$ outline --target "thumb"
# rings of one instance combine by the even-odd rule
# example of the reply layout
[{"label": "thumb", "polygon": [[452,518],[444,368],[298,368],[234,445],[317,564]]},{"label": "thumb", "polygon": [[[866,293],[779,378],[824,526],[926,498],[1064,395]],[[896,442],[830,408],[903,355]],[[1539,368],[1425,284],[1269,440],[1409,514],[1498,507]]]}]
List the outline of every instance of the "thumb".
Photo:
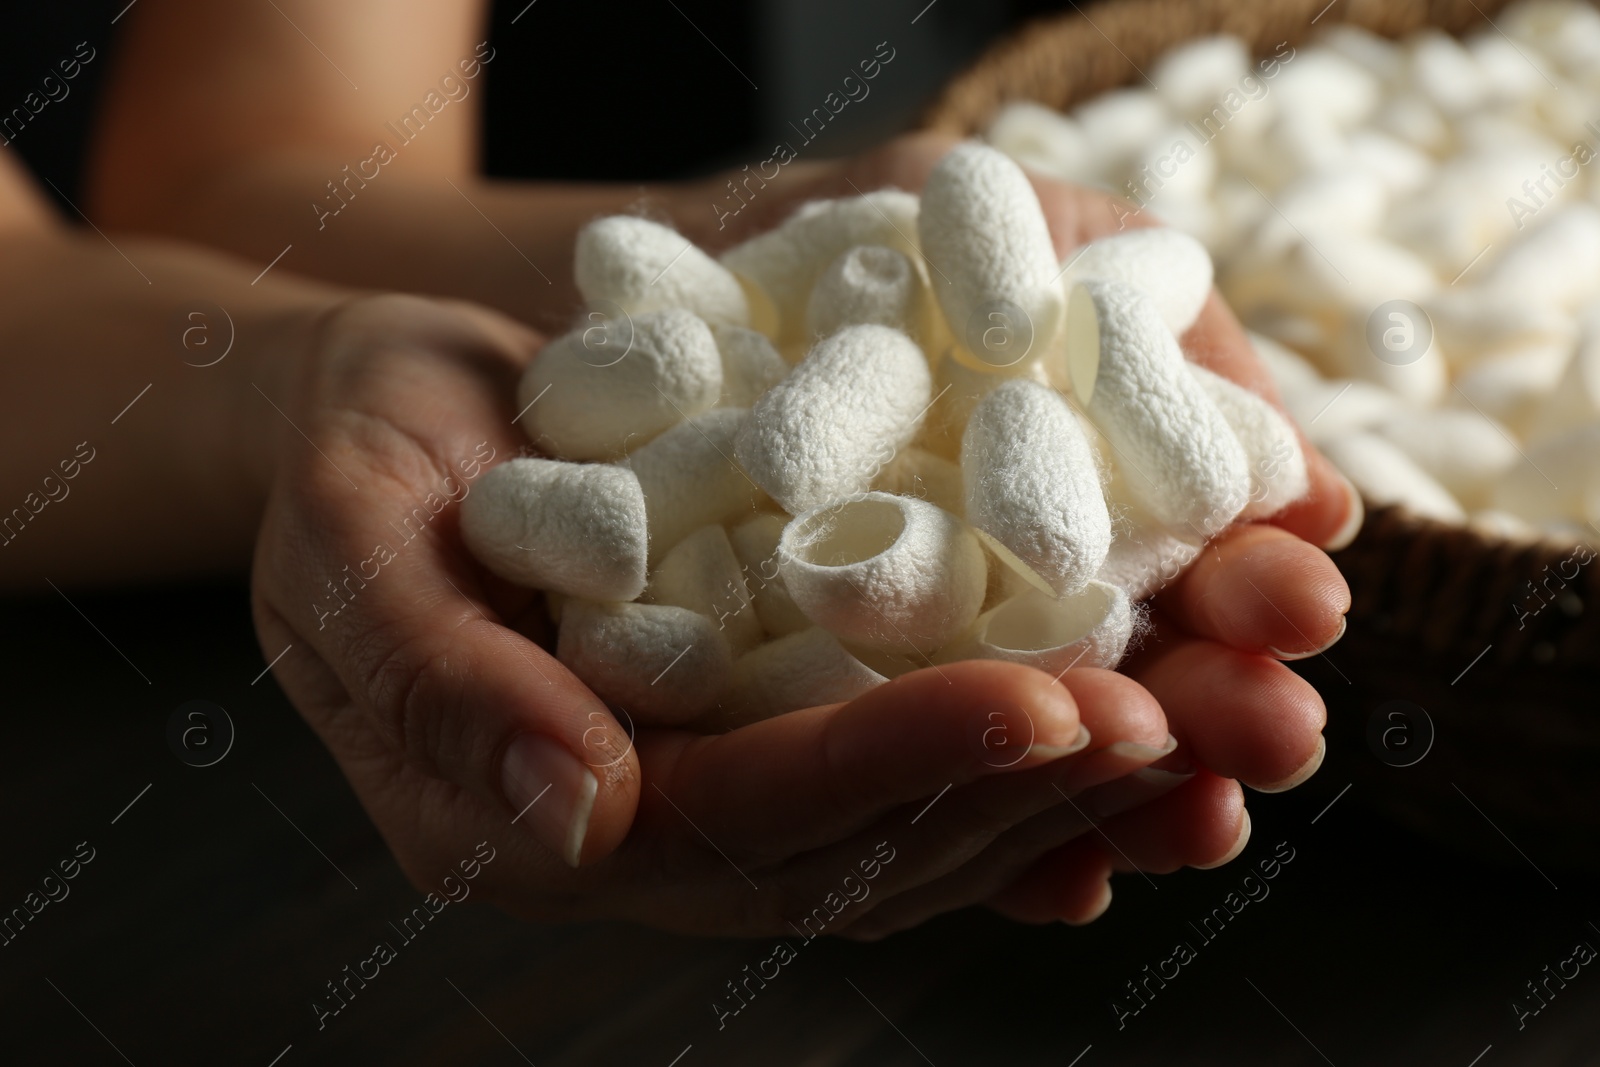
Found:
[{"label": "thumb", "polygon": [[498,335],[507,330],[416,302],[389,300],[356,307],[330,329],[328,348],[341,356],[302,389],[316,401],[302,420],[305,444],[292,440],[269,501],[254,567],[259,631],[266,647],[311,646],[316,656],[291,656],[276,671],[285,689],[333,753],[383,832],[393,841],[437,836],[484,816],[503,817],[543,845],[554,862],[574,866],[608,855],[626,837],[638,803],[639,770],[630,735],[586,686],[497,612],[490,578],[470,560],[457,529],[459,506],[487,464],[519,447],[503,397],[525,354]]},{"label": "thumb", "polygon": [[638,804],[640,775],[632,738],[601,700],[541,648],[512,631],[484,619],[462,629],[478,631],[476,647],[462,673],[475,701],[484,704],[481,720],[491,758],[460,770],[482,780],[485,794],[506,805],[515,826],[520,826],[572,868],[597,860],[612,852],[628,834]]},{"label": "thumb", "polygon": [[[430,535],[402,547],[374,581],[347,578],[346,602],[337,615],[309,616],[304,592],[284,597],[279,582],[261,583],[257,622],[264,646],[311,645],[316,657],[291,657],[275,670],[285,690],[331,750],[378,821],[387,813],[374,805],[375,794],[394,791],[395,783],[445,781],[503,817],[569,867],[592,862],[612,852],[628,833],[638,803],[640,771],[630,734],[593,693],[547,652],[496,617],[473,574]],[[346,545],[310,549],[322,559],[359,559],[385,536],[356,515]],[[419,806],[426,797],[414,794],[386,833],[411,837],[439,812]],[[284,573],[284,569],[261,559],[258,574]],[[300,565],[292,572],[320,574],[325,567]],[[258,552],[274,554],[266,542]]]}]

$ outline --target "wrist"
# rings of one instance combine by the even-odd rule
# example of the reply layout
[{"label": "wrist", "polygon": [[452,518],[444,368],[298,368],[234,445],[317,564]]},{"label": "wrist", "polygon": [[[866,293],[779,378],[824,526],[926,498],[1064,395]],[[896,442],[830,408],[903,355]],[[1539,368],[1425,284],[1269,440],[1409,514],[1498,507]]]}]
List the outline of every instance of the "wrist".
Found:
[{"label": "wrist", "polygon": [[301,440],[308,421],[307,386],[329,318],[353,298],[339,291],[318,292],[288,304],[252,310],[236,317],[235,326],[239,359],[232,376],[233,433],[231,463],[253,498],[264,505],[286,447]]}]

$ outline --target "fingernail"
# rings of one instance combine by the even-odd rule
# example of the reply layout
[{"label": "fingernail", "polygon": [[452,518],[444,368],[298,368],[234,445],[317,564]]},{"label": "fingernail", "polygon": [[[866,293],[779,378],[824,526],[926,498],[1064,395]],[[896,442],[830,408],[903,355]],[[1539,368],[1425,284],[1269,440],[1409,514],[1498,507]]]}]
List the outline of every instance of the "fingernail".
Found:
[{"label": "fingernail", "polygon": [[1285,792],[1298,786],[1313,776],[1320,767],[1326,755],[1326,742],[1324,737],[1319,736],[1316,750],[1310,759],[1292,774],[1279,782],[1263,785],[1250,785],[1256,792],[1272,794]]},{"label": "fingernail", "polygon": [[1341,616],[1338,629],[1334,636],[1321,646],[1309,651],[1290,653],[1269,646],[1268,651],[1281,661],[1295,661],[1309,658],[1322,654],[1339,642],[1345,634],[1347,629],[1347,619]]},{"label": "fingernail", "polygon": [[1064,918],[1060,920],[1067,925],[1074,926],[1086,925],[1100,918],[1109,908],[1112,898],[1112,891],[1109,879],[1104,882],[1101,896],[1091,911],[1081,918],[1069,919]]},{"label": "fingernail", "polygon": [[1169,733],[1165,742],[1160,748],[1135,742],[1117,742],[1107,746],[1106,751],[1131,761],[1152,763],[1173,753],[1178,745],[1177,739]]},{"label": "fingernail", "polygon": [[1147,767],[1133,772],[1120,779],[1092,789],[1084,795],[1089,812],[1096,821],[1103,820],[1140,806],[1168,793],[1193,777],[1195,772],[1177,773]]},{"label": "fingernail", "polygon": [[1169,791],[1194,777],[1196,771],[1176,772],[1148,766],[1127,776],[1131,779],[1143,782],[1153,789],[1163,792]]},{"label": "fingernail", "polygon": [[1233,846],[1225,856],[1211,863],[1194,865],[1197,869],[1208,870],[1223,866],[1237,858],[1248,844],[1251,835],[1252,825],[1248,810],[1244,810],[1239,835]]},{"label": "fingernail", "polygon": [[1029,746],[1029,755],[1041,756],[1044,760],[1049,761],[1080,752],[1087,748],[1091,740],[1091,735],[1087,728],[1079,725],[1077,737],[1069,745],[1052,745],[1036,743]]},{"label": "fingernail", "polygon": [[1358,534],[1364,521],[1365,511],[1360,494],[1351,481],[1340,472],[1335,471],[1346,489],[1349,505],[1349,509],[1346,519],[1339,529],[1321,546],[1328,551],[1338,551],[1350,545]]},{"label": "fingernail", "polygon": [[1088,731],[1081,721],[1077,702],[1067,687],[1058,680],[1046,687],[1028,707],[1018,707],[1026,718],[1033,735],[1031,748],[1047,751],[1078,752],[1087,744]]},{"label": "fingernail", "polygon": [[516,815],[513,821],[525,824],[539,841],[562,857],[569,866],[578,867],[599,783],[594,774],[563,745],[549,738],[533,734],[522,734],[508,748],[502,767],[502,787]]}]

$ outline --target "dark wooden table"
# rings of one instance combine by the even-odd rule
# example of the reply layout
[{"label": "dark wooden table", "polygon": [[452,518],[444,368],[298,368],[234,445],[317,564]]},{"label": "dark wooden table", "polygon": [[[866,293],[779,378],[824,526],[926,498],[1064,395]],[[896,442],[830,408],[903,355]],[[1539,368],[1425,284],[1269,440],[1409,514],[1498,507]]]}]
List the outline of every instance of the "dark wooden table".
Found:
[{"label": "dark wooden table", "polygon": [[[1383,1064],[1581,1064],[1600,1062],[1600,967],[1567,963],[1579,941],[1600,948],[1600,886],[1591,878],[1545,866],[1483,822],[1485,852],[1504,862],[1461,859],[1370,814],[1375,784],[1354,765],[1371,754],[1336,750],[1316,780],[1288,797],[1253,797],[1254,840],[1235,866],[1162,878],[1121,877],[1111,913],[1088,929],[1017,927],[981,912],[959,913],[874,946],[818,940],[720,1031],[712,1007],[728,980],[769,953],[766,943],[691,939],[616,925],[535,928],[474,906],[451,907],[320,1031],[310,1005],[330,977],[360,958],[418,901],[332,763],[268,677],[250,629],[243,586],[218,585],[8,600],[0,617],[7,730],[0,915],[43,887],[58,895],[0,947],[0,1062],[59,1065],[165,1064],[670,1065],[884,1065]],[[193,698],[225,706],[237,731],[227,758],[204,769],[181,764],[166,742],[170,713]],[[1282,844],[1295,856],[1265,888],[1243,877]],[[69,883],[42,882],[83,841],[94,854]],[[1544,1010],[1519,1022],[1512,1002],[1535,1008],[1527,982],[1547,982]],[[1126,982],[1147,981],[1144,1008],[1119,1020],[1112,1002],[1134,1007]],[[1200,927],[1232,894],[1237,914]],[[1167,962],[1180,941],[1194,952],[1187,964]]]}]

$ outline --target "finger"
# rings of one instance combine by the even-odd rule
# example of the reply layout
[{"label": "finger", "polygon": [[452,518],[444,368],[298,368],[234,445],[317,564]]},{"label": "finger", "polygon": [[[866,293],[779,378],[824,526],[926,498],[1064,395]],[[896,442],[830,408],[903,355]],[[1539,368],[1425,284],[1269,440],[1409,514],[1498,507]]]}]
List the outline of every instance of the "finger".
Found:
[{"label": "finger", "polygon": [[[651,880],[639,890],[641,915],[657,914],[676,895],[691,912],[720,915],[722,924],[753,933],[789,934],[800,928],[837,933],[904,887],[933,877],[1027,814],[1062,801],[1056,786],[1076,795],[1088,784],[1124,775],[1169,754],[1172,744],[1158,705],[1136,684],[1111,672],[1086,670],[1065,675],[1083,715],[1101,731],[1085,750],[1018,773],[993,773],[964,788],[936,789],[896,808],[853,835],[842,835],[824,847],[763,864],[759,851],[780,851],[772,832],[735,844],[718,812],[699,811],[691,822],[685,807],[647,782],[631,842],[648,843],[650,867],[660,866],[660,848],[691,846],[711,862],[712,877],[683,886]],[[683,758],[667,745],[709,745],[723,738],[659,737],[641,733],[642,764],[648,775],[677,772]],[[805,802],[779,795],[759,794],[761,809],[772,808],[773,827],[790,820],[807,834]],[[755,809],[758,801],[744,795],[727,800],[726,807]],[[775,772],[783,761],[768,759],[764,767]],[[713,775],[719,770],[708,762],[700,770]]]},{"label": "finger", "polygon": [[836,841],[873,823],[889,810],[982,777],[1024,772],[1075,750],[1080,743],[1080,708],[1072,690],[1038,670],[998,661],[971,661],[906,674],[848,703],[801,710],[745,726],[726,734],[695,738],[679,733],[652,733],[641,738],[642,755],[656,788],[725,850],[772,862]]},{"label": "finger", "polygon": [[[1166,765],[1186,758],[1177,751],[1178,741],[1168,731],[1162,708],[1140,684],[1114,671],[1085,669],[1068,671],[1061,680],[1074,694],[1089,743],[1083,750],[1020,774],[990,777],[953,790],[938,799],[938,807],[920,807],[921,799],[906,807],[899,815],[938,810],[940,819],[962,819],[974,812],[988,813],[1013,826],[1005,835],[1014,834],[1016,825],[1057,807],[1081,807],[1095,813],[1098,798],[1104,793],[1108,802],[1130,806],[1140,800],[1126,791],[1123,784],[1154,764]],[[895,815],[867,833],[877,833],[891,825]]]},{"label": "finger", "polygon": [[1057,260],[1063,263],[1071,262],[1080,247],[1088,242],[1132,229],[1160,226],[1159,220],[1119,197],[1028,172],[1047,220]]},{"label": "finger", "polygon": [[1187,866],[1211,869],[1235,859],[1249,842],[1251,824],[1239,783],[1202,770],[1186,783],[1157,800],[1109,819],[1100,828],[1101,843],[1110,846],[1113,864],[1120,871],[1166,874]]},{"label": "finger", "polygon": [[[389,297],[356,305],[329,321],[325,343],[336,354],[330,395],[313,398],[303,425],[308,440],[293,457],[293,479],[282,479],[270,505],[278,527],[303,532],[299,538],[263,539],[256,564],[263,599],[329,667],[354,707],[313,705],[311,718],[341,761],[377,758],[378,752],[350,752],[350,714],[364,722],[384,755],[499,810],[548,848],[552,861],[576,865],[610,852],[628,831],[638,799],[638,769],[629,737],[592,693],[544,651],[505,625],[486,600],[480,569],[469,561],[456,533],[457,504],[488,464],[513,452],[517,442],[497,383],[528,357],[526,351],[508,347],[509,328],[475,328],[473,317],[447,314],[424,302]],[[309,686],[291,658],[281,670],[291,697]],[[417,391],[450,403],[416,405]],[[431,345],[460,356],[430,358]]]},{"label": "finger", "polygon": [[[960,791],[935,790],[893,810],[857,833],[796,857],[760,875],[762,892],[732,897],[750,927],[784,932],[791,923],[805,926],[805,918],[823,900],[841,906],[840,877],[850,873],[857,881],[845,887],[853,902],[843,913],[813,915],[832,932],[841,931],[899,893],[945,874],[984,848],[995,837],[1032,814],[1063,802],[1063,792],[1079,794],[1086,784],[1145,766],[1170,751],[1170,742],[1157,746],[1142,743],[1167,736],[1159,708],[1137,685],[1110,672],[1092,672],[1101,677],[1079,688],[1076,700],[1103,729],[1100,745],[1017,774],[993,775]],[[1131,701],[1140,705],[1132,710],[1098,706],[1102,701]],[[1127,736],[1116,731],[1118,721],[1136,726]]]},{"label": "finger", "polygon": [[[1102,731],[1088,749],[1021,774],[991,778],[902,807],[850,839],[798,858],[783,871],[784,893],[800,901],[825,892],[841,868],[879,844],[891,847],[899,858],[892,871],[873,886],[871,909],[858,909],[848,920],[880,935],[904,925],[892,917],[904,913],[914,922],[943,910],[979,901],[1012,876],[1007,873],[980,890],[974,888],[995,865],[986,859],[999,842],[1012,840],[1022,825],[1034,826],[1033,836],[1002,850],[1003,855],[1031,846],[1029,859],[1073,833],[1085,831],[1098,807],[1097,794],[1109,790],[1120,796],[1120,805],[1138,804],[1144,799],[1123,787],[1127,777],[1172,754],[1174,742],[1166,733],[1159,707],[1139,685],[1111,671],[1067,672],[1084,717]],[[892,916],[886,924],[878,921],[880,913]],[[1052,835],[1032,845],[1030,840]]]},{"label": "finger", "polygon": [[913,191],[921,191],[937,162],[961,142],[948,134],[934,131],[920,131],[896,138],[880,148],[867,153],[852,162],[836,179],[832,195],[846,195],[878,188],[898,188]]},{"label": "finger", "polygon": [[1062,803],[1030,818],[1000,836],[980,854],[957,869],[891,898],[863,919],[857,932],[863,939],[872,939],[915,926],[937,915],[988,900],[1022,876],[1042,856],[1074,839],[1097,837],[1100,824],[1118,814],[1154,802],[1193,777],[1194,772],[1176,774],[1146,766],[1115,780],[1063,799]]},{"label": "finger", "polygon": [[1212,290],[1195,321],[1180,339],[1185,355],[1194,362],[1278,404],[1281,400],[1276,384],[1264,365],[1256,356],[1252,345],[1244,329],[1217,291]]},{"label": "finger", "polygon": [[1022,876],[987,900],[988,907],[1020,921],[1036,923],[1055,921],[1083,924],[1101,916],[1111,902],[1110,873],[1118,872],[1165,873],[1186,865],[1211,868],[1235,859],[1249,841],[1250,821],[1237,784],[1203,772],[1185,786],[1152,803],[1105,823],[1103,835],[1084,835],[1044,855]]},{"label": "finger", "polygon": [[[1088,668],[1066,671],[1059,680],[1072,694],[1079,711],[1081,736],[1089,739],[1082,749],[1017,774],[993,775],[954,789],[939,803],[952,807],[970,800],[986,804],[1025,805],[1014,810],[1034,812],[1039,796],[1050,805],[1121,778],[1151,764],[1176,759],[1177,740],[1168,732],[1165,714],[1150,694],[1133,679],[1114,671]],[[1001,746],[989,745],[996,761],[1009,763],[1018,757]]]},{"label": "finger", "polygon": [[1192,636],[1211,639],[1243,651],[1264,653],[1284,660],[1304,658],[1329,648],[1344,632],[1344,615],[1350,607],[1350,589],[1335,565],[1322,551],[1276,526],[1245,524],[1231,528],[1214,540],[1183,575],[1160,595],[1161,608],[1167,617]]},{"label": "finger", "polygon": [[1321,731],[1326,722],[1326,707],[1314,688],[1278,661],[1257,654],[1238,651],[1217,642],[1175,634],[1169,624],[1158,622],[1159,640],[1134,655],[1124,668],[1160,701],[1172,731],[1193,760],[1220,775],[1238,779],[1261,791],[1281,791],[1299,784],[1315,772],[1325,751]]},{"label": "finger", "polygon": [[[1301,446],[1306,458],[1309,489],[1306,496],[1270,519],[1273,523],[1312,543],[1332,549],[1344,548],[1358,532],[1364,513],[1358,492],[1301,433]],[[1264,364],[1257,357],[1246,332],[1216,291],[1212,292],[1195,323],[1182,337],[1182,347],[1187,356],[1195,362],[1263,396],[1283,410],[1280,394]]]},{"label": "finger", "polygon": [[1324,456],[1308,443],[1302,433],[1302,446],[1305,453],[1310,487],[1309,494],[1270,518],[1274,524],[1330,551],[1337,551],[1348,546],[1359,533],[1365,519],[1365,508],[1359,493],[1351,482]]},{"label": "finger", "polygon": [[1110,856],[1099,842],[1087,838],[1081,847],[1063,847],[1045,855],[1021,878],[986,900],[987,906],[1004,916],[1023,923],[1040,924],[1060,921],[1075,925],[1085,925],[1105,913],[1112,901],[1111,875],[1115,869]]},{"label": "finger", "polygon": [[[371,582],[324,628],[300,625],[291,641],[311,646],[349,696],[345,707],[330,706],[314,690],[299,661],[285,662],[279,679],[343,764],[348,757],[350,729],[335,722],[341,713],[366,719],[373,735],[403,762],[464,790],[516,820],[561,860],[573,866],[608,853],[625,837],[637,799],[637,769],[627,735],[595,696],[545,651],[498,621],[471,573],[456,560],[419,540],[382,575],[383,583]],[[321,554],[323,561],[363,558],[382,531],[354,529],[329,533],[334,551]],[[276,616],[288,615],[282,598],[269,598]]]}]

